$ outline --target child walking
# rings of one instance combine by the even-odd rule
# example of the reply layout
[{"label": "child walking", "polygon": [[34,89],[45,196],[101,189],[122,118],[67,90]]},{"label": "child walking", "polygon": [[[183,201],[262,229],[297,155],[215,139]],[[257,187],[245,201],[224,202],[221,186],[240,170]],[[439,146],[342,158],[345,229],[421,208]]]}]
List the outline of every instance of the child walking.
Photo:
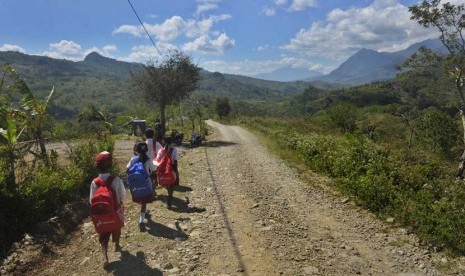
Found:
[{"label": "child walking", "polygon": [[[146,138],[146,142],[148,147],[147,155],[150,160],[154,160],[159,150],[163,147],[159,141],[154,140],[154,137],[155,133],[153,129],[148,128],[145,133]],[[153,171],[151,175],[153,186],[153,192],[154,200],[156,196],[156,192],[155,190],[157,186],[156,171]]]},{"label": "child walking", "polygon": [[163,147],[159,141],[154,140],[154,137],[155,133],[153,129],[148,128],[145,133],[147,146],[148,146],[148,150],[147,154],[149,158],[149,159],[153,160],[160,149]]},{"label": "child walking", "polygon": [[[148,144],[144,142],[140,142],[135,145],[135,151],[136,155],[131,158],[127,165],[128,170],[137,162],[142,162],[147,173],[149,181],[152,181],[150,175],[157,169],[152,159],[149,158],[148,153]],[[137,201],[133,201],[141,204],[140,214],[139,221],[139,226],[141,232],[145,231],[145,217],[147,212],[146,209],[147,204],[153,202],[153,195]],[[150,183],[152,186],[153,188],[153,183]]]},{"label": "child walking", "polygon": [[172,202],[174,187],[179,185],[178,159],[178,153],[176,147],[173,146],[173,139],[170,135],[165,135],[163,139],[165,146],[159,150],[155,159],[154,163],[158,166],[162,163],[162,160],[165,155],[170,158],[172,163],[172,167],[174,170],[176,177],[175,182],[163,186],[167,188],[168,195],[166,203],[168,208],[172,208]]},{"label": "child walking", "polygon": [[[101,245],[104,262],[104,268],[106,268],[108,264],[108,247],[110,236],[115,244],[115,251],[121,251],[120,241],[121,229],[124,225],[123,210],[123,205],[126,195],[124,184],[118,176],[113,176],[109,173],[112,166],[112,155],[107,151],[102,151],[96,157],[96,166],[99,172],[98,177],[93,180],[90,186],[90,190],[89,201],[93,207],[96,205],[93,199],[95,194],[100,194],[96,191],[104,184],[111,192],[110,194],[113,198],[114,207],[119,220],[115,231],[99,233],[99,241]],[[92,213],[92,207],[91,208]]]}]

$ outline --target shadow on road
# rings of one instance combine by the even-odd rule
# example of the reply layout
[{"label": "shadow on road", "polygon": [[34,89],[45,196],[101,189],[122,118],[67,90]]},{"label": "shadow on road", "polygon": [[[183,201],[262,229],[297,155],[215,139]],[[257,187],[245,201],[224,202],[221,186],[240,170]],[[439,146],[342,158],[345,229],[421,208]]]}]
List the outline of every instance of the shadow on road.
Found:
[{"label": "shadow on road", "polygon": [[121,260],[109,263],[109,264],[106,270],[114,275],[118,276],[139,275],[149,275],[160,276],[164,274],[161,271],[155,268],[151,268],[146,262],[146,257],[143,251],[138,251],[135,256],[130,254],[128,251],[122,251],[121,256]]},{"label": "shadow on road", "polygon": [[174,190],[179,192],[183,192],[183,193],[192,191],[192,188],[191,187],[178,185],[179,186],[175,186],[174,189]]},{"label": "shadow on road", "polygon": [[174,240],[174,239],[181,240],[183,241],[188,239],[188,234],[184,233],[180,226],[178,222],[175,223],[176,229],[176,230],[159,223],[155,222],[151,219],[151,218],[147,220],[147,224],[146,225],[147,231],[150,235],[158,237],[161,237]]},{"label": "shadow on road", "polygon": [[206,141],[202,144],[205,145],[207,147],[224,147],[236,145],[238,144],[234,142],[224,141]]},{"label": "shadow on road", "polygon": [[[201,213],[206,211],[206,209],[201,207],[189,206],[189,203],[187,199],[183,200],[173,196],[172,201],[172,205],[170,209],[171,210],[175,212],[182,213]],[[163,201],[161,202],[166,202],[167,200],[167,196],[165,195],[159,195],[157,199]]]}]

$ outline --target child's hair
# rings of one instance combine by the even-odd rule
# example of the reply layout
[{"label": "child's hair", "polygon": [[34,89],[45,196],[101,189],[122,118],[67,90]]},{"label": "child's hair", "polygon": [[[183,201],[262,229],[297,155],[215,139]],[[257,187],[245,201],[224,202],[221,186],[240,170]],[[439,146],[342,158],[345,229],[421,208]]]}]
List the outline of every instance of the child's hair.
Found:
[{"label": "child's hair", "polygon": [[173,139],[170,135],[166,135],[163,137],[164,147],[165,145],[165,150],[167,150],[171,145],[173,141]]},{"label": "child's hair", "polygon": [[145,132],[145,135],[147,139],[153,139],[154,135],[154,130],[150,128],[147,128]]},{"label": "child's hair", "polygon": [[145,163],[148,159],[147,153],[148,149],[148,147],[146,143],[144,142],[140,142],[135,145],[135,154],[136,152],[139,157],[139,160]]}]

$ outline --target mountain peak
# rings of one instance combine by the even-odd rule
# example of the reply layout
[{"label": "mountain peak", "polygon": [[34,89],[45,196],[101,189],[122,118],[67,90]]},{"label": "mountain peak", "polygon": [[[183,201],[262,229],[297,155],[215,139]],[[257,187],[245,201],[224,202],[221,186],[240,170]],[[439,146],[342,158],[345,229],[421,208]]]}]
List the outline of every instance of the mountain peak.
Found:
[{"label": "mountain peak", "polygon": [[355,55],[360,55],[373,54],[377,54],[380,53],[376,51],[371,49],[365,48],[361,48],[359,51],[354,54]]},{"label": "mountain peak", "polygon": [[85,57],[84,61],[101,61],[106,59],[109,59],[101,55],[97,52],[96,53],[95,51],[90,53]]}]

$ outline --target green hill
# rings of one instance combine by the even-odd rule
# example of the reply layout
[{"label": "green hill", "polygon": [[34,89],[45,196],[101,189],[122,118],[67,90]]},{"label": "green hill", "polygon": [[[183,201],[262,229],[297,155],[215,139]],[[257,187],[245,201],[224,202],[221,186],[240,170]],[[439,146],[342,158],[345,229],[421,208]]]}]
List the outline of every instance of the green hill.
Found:
[{"label": "green hill", "polygon": [[[131,96],[131,82],[130,71],[142,70],[143,64],[125,62],[101,56],[97,53],[91,53],[82,61],[77,62],[66,60],[61,60],[43,56],[28,55],[16,52],[0,52],[0,64],[9,63],[15,68],[38,97],[45,97],[54,85],[57,97],[53,103],[53,115],[58,118],[68,118],[76,115],[87,102],[93,102],[114,113],[120,113],[130,105],[137,104],[137,101],[128,100]],[[201,79],[197,93],[217,97],[227,97],[237,100],[251,100],[266,101],[283,99],[301,93],[311,84],[322,89],[331,89],[341,86],[320,82],[287,82],[269,81],[236,75],[216,73],[201,70]]]}]

